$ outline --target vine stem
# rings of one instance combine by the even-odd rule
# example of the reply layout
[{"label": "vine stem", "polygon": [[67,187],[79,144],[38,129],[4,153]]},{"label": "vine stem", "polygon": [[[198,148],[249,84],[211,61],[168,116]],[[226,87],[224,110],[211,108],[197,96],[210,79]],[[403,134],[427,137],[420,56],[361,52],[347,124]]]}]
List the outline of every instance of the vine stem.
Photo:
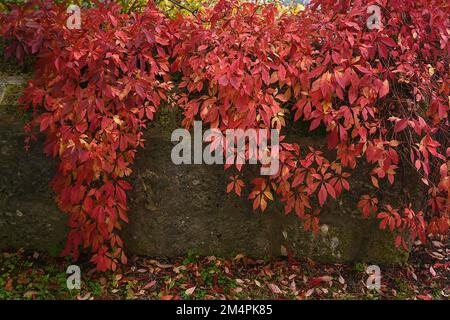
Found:
[{"label": "vine stem", "polygon": [[0,0],[0,4],[1,4],[5,7],[7,7],[5,8],[9,11],[11,8],[9,4],[7,4],[5,0]]}]

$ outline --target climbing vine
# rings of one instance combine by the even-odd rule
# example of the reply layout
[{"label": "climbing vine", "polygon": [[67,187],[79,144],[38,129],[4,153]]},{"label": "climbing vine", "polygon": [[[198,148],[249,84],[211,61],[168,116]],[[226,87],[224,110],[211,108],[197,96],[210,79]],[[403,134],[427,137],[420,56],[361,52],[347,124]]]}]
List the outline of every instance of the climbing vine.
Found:
[{"label": "climbing vine", "polygon": [[[24,128],[31,134],[35,123],[46,136],[45,153],[60,160],[57,174],[52,183],[52,187],[57,194],[56,200],[61,210],[68,213],[70,230],[63,254],[78,257],[80,247],[90,247],[93,253],[92,260],[99,270],[115,269],[118,262],[126,263],[126,257],[122,249],[122,240],[115,230],[121,229],[121,221],[128,222],[126,193],[131,187],[125,178],[131,174],[130,164],[134,161],[137,148],[144,145],[143,131],[171,87],[169,72],[170,41],[171,35],[166,24],[167,18],[150,6],[141,14],[121,15],[121,7],[114,4],[108,5],[98,3],[98,7],[87,9],[90,13],[83,16],[83,28],[79,30],[68,30],[65,26],[67,17],[65,7],[54,4],[50,1],[38,1],[13,10],[6,18],[3,31],[4,37],[16,39],[7,50],[7,54],[14,54],[19,61],[23,61],[25,55],[36,54],[35,77],[28,85],[21,101],[34,115],[34,120]],[[36,4],[40,6],[39,10],[33,9]]]},{"label": "climbing vine", "polygon": [[[91,248],[93,261],[99,270],[115,269],[119,263],[127,263],[122,241],[117,232],[127,220],[127,192],[132,186],[126,181],[138,148],[144,146],[143,132],[162,102],[182,108],[184,118],[182,124],[189,128],[197,119],[217,130],[259,128],[276,129],[281,132],[280,169],[275,175],[258,177],[253,180],[249,196],[254,208],[264,211],[270,202],[276,199],[283,203],[286,214],[293,213],[303,220],[305,229],[319,230],[320,208],[351,188],[349,177],[359,165],[370,165],[370,180],[375,190],[394,183],[398,171],[402,169],[416,173],[427,191],[425,205],[417,208],[408,200],[399,199],[399,204],[383,203],[377,192],[361,195],[358,205],[365,217],[373,215],[380,219],[380,227],[397,233],[395,245],[407,249],[409,243],[418,237],[424,242],[427,235],[448,234],[450,189],[448,163],[450,154],[449,135],[449,7],[445,0],[371,1],[344,1],[318,0],[295,14],[279,10],[276,4],[261,5],[224,0],[190,14],[166,16],[150,2],[143,10],[127,12],[119,4],[95,2],[95,6],[83,10],[81,30],[69,30],[66,26],[67,14],[65,5],[43,0],[32,0],[0,16],[0,33],[6,44],[5,55],[23,62],[27,56],[35,56],[35,74],[20,101],[33,115],[33,120],[25,126],[29,142],[36,137],[35,127],[46,134],[45,153],[59,159],[58,171],[52,183],[60,209],[68,213],[70,230],[64,254],[77,258],[80,248]],[[288,141],[284,134],[289,126],[296,123],[306,124],[308,132],[325,131],[329,152]],[[369,30],[366,24],[368,18],[367,7],[373,3],[382,8],[382,29]],[[243,165],[236,164],[238,175],[232,174],[228,190],[240,194],[246,184],[239,175]]]}]

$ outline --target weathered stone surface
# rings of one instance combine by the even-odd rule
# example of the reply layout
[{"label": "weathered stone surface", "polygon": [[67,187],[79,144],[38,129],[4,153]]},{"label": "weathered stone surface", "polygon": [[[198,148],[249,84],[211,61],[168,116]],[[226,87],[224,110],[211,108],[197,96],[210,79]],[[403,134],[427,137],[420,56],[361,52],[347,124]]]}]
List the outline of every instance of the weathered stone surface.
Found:
[{"label": "weathered stone surface", "polygon": [[149,134],[147,138],[147,147],[139,153],[134,174],[134,182],[135,189],[132,194],[130,224],[125,230],[125,240],[131,251],[143,254],[156,255],[177,255],[184,254],[191,249],[203,254],[230,255],[242,252],[257,256],[273,254],[279,247],[281,233],[275,216],[270,214],[256,214],[252,212],[250,201],[226,194],[226,184],[227,178],[222,167],[201,165],[181,166],[173,165],[170,158],[172,144],[166,138]]},{"label": "weathered stone surface", "polygon": [[65,234],[65,224],[64,215],[59,212],[55,204],[48,185],[53,175],[54,169],[54,162],[43,155],[42,150],[42,145],[38,144],[27,154],[23,148],[24,144],[23,124],[20,119],[16,104],[25,80],[19,76],[0,79],[0,108],[0,248],[15,248],[22,247],[49,250],[64,240]]},{"label": "weathered stone surface", "polygon": [[[321,230],[317,236],[302,230],[301,222],[294,216],[284,216],[278,205],[272,204],[266,213],[253,213],[250,203],[245,196],[240,198],[226,193],[227,176],[221,166],[195,165],[173,165],[170,156],[173,145],[170,141],[170,134],[177,125],[176,113],[164,112],[159,114],[156,126],[149,129],[146,135],[147,143],[145,149],[139,151],[131,180],[135,188],[130,194],[130,223],[122,231],[128,252],[153,256],[165,256],[182,255],[190,251],[207,255],[230,256],[242,252],[252,256],[281,256],[287,249],[293,251],[297,257],[326,262],[366,261],[372,263],[399,263],[406,259],[406,254],[395,249],[393,245],[393,236],[389,233],[378,230],[378,222],[373,219],[365,220],[356,209],[358,195],[366,185],[364,173],[354,175],[352,191],[345,194],[336,201],[328,201],[321,215]],[[59,246],[64,242],[66,216],[58,211],[48,184],[54,172],[54,161],[43,157],[41,145],[35,145],[27,155],[22,148],[23,142],[22,126],[18,117],[13,117],[11,108],[0,104],[0,249],[21,247],[48,250]]]},{"label": "weathered stone surface", "polygon": [[[298,258],[311,258],[318,261],[331,262],[364,261],[382,263],[397,263],[405,260],[406,254],[394,248],[392,234],[378,230],[378,221],[374,219],[364,219],[356,208],[360,189],[367,188],[361,180],[361,174],[356,174],[352,182],[358,187],[342,195],[338,201],[328,201],[321,215],[322,230],[316,237],[310,232],[304,232],[301,221],[295,216],[284,216],[280,207],[273,203],[265,213],[253,212],[250,203],[245,196],[239,197],[226,194],[227,177],[222,166],[192,165],[179,166],[172,164],[170,157],[172,146],[170,139],[171,130],[165,130],[176,125],[166,123],[164,128],[160,126],[150,129],[146,136],[147,142],[146,148],[138,153],[133,178],[134,191],[131,199],[130,225],[125,228],[124,235],[129,251],[146,255],[180,255],[192,250],[205,255],[221,255],[230,256],[240,252],[255,256],[281,256],[284,250],[291,249]],[[312,139],[301,143],[312,143]]]}]

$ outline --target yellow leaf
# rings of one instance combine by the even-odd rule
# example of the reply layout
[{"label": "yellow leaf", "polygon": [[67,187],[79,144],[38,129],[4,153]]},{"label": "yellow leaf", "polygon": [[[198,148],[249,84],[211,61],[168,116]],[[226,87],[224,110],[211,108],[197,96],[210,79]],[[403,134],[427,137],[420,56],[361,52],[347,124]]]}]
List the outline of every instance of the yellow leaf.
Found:
[{"label": "yellow leaf", "polygon": [[242,260],[245,256],[245,255],[241,253],[242,254],[235,255],[237,256],[233,259],[236,261]]},{"label": "yellow leaf", "polygon": [[377,188],[379,188],[378,181],[378,179],[376,177],[372,176],[371,176],[372,184]]},{"label": "yellow leaf", "polygon": [[265,196],[269,199],[273,201],[274,199],[272,193],[268,190],[267,189],[264,193]]},{"label": "yellow leaf", "polygon": [[190,295],[192,295],[196,288],[195,286],[190,288],[185,291],[185,294],[189,296]]},{"label": "yellow leaf", "polygon": [[114,122],[120,126],[122,126],[123,122],[120,118],[120,117],[119,115],[115,115],[113,118]]},{"label": "yellow leaf", "polygon": [[397,147],[400,143],[399,141],[395,140],[391,140],[389,143],[390,146],[393,147]]},{"label": "yellow leaf", "polygon": [[333,108],[332,107],[332,103],[331,102],[327,102],[322,105],[323,106],[323,110],[325,114],[329,109]]}]

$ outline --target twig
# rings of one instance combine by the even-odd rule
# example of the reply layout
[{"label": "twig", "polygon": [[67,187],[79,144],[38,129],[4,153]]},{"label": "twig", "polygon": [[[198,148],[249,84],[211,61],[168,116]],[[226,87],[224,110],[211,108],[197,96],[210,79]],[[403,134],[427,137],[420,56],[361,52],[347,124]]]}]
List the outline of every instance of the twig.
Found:
[{"label": "twig", "polygon": [[198,18],[196,14],[196,10],[192,10],[181,4],[173,0],[168,0],[168,1],[182,9],[186,10],[187,11],[197,18]]},{"label": "twig", "polygon": [[6,6],[6,8],[9,12],[11,9],[10,5],[5,2],[4,0],[0,0],[0,2],[5,8]]}]

